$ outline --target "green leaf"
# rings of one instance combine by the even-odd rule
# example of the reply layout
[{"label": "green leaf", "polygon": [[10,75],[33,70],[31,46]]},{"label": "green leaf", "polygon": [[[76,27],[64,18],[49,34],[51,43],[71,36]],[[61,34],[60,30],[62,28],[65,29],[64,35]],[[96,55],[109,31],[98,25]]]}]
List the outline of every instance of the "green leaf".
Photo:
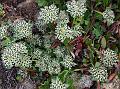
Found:
[{"label": "green leaf", "polygon": [[109,3],[110,0],[103,0],[104,7],[107,7]]},{"label": "green leaf", "polygon": [[69,72],[68,70],[65,70],[58,75],[58,76],[62,82],[64,82],[68,76]]},{"label": "green leaf", "polygon": [[49,81],[47,81],[49,80],[45,81],[43,85],[39,86],[39,89],[49,89]]},{"label": "green leaf", "polygon": [[2,44],[3,46],[7,46],[11,44],[12,42],[10,38],[8,37],[6,37],[6,39],[2,41]]},{"label": "green leaf", "polygon": [[75,89],[73,84],[73,80],[69,78],[68,80],[67,78],[66,84],[70,85],[69,86],[68,89]]},{"label": "green leaf", "polygon": [[93,33],[96,37],[98,39],[101,34],[101,33],[100,29],[93,28],[95,29],[92,31]]},{"label": "green leaf", "polygon": [[100,62],[96,62],[95,67],[98,67],[96,68],[100,67],[101,63],[100,65]]},{"label": "green leaf", "polygon": [[105,37],[102,37],[101,42],[101,46],[104,48],[106,48],[106,41]]},{"label": "green leaf", "polygon": [[45,0],[37,0],[38,6],[42,7],[43,6],[47,5],[47,1]]}]

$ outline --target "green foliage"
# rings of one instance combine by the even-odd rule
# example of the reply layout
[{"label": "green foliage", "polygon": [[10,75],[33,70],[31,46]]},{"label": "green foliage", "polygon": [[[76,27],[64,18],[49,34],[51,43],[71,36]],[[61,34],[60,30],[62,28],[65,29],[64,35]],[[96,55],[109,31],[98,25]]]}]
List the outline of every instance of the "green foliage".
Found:
[{"label": "green foliage", "polygon": [[[119,51],[119,24],[120,26],[119,17],[120,1],[108,0],[36,0],[36,6],[37,7],[32,7],[34,0],[30,0],[26,3],[30,4],[25,6],[28,7],[37,8],[38,12],[35,15],[34,19],[25,19],[24,15],[22,15],[22,10],[21,8],[20,19],[16,10],[18,10],[11,5],[8,5],[8,11],[6,10],[7,4],[4,10],[2,3],[0,5],[0,16],[3,18],[0,18],[0,54],[2,62],[6,69],[10,69],[14,66],[26,71],[25,77],[30,74],[32,79],[40,83],[39,89],[69,89],[90,88],[92,85],[92,81],[98,81],[101,83],[107,82],[109,76],[113,73],[113,68],[117,73],[119,64],[118,55]],[[77,70],[77,74],[82,76],[75,75],[73,78],[72,73]],[[22,80],[23,77],[16,76],[18,80]],[[25,74],[19,71],[17,72],[21,74],[21,76]],[[3,13],[6,15],[2,17]],[[91,79],[92,76],[92,80]]]}]

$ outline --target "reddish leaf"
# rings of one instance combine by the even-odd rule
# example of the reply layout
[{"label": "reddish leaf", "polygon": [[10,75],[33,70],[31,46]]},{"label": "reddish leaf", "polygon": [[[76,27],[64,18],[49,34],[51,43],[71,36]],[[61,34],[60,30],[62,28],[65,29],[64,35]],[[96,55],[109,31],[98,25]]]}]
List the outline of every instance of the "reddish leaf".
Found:
[{"label": "reddish leaf", "polygon": [[60,41],[56,39],[51,46],[51,48],[56,48],[62,43]]},{"label": "reddish leaf", "polygon": [[108,79],[110,81],[111,81],[115,78],[116,74],[117,73],[114,73],[110,75]]}]

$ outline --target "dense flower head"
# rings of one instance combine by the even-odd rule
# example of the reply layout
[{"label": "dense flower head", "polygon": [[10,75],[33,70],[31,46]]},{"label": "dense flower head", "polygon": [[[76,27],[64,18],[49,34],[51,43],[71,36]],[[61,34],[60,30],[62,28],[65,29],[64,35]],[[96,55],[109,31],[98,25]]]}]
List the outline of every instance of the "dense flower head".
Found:
[{"label": "dense flower head", "polygon": [[50,89],[67,89],[68,85],[65,84],[61,82],[59,78],[55,78],[57,79],[52,79],[50,87]]},{"label": "dense flower head", "polygon": [[31,35],[32,35],[32,24],[29,22],[24,21],[26,20],[19,19],[17,20],[13,23],[13,32],[14,34],[13,35],[15,39],[19,39],[26,38]]},{"label": "dense flower head", "polygon": [[104,67],[95,68],[97,67],[91,67],[90,70],[91,75],[93,80],[103,82],[107,81],[108,73],[107,74],[107,69]]},{"label": "dense flower head", "polygon": [[61,47],[58,47],[54,49],[54,53],[56,54],[57,58],[63,57],[61,58],[63,58],[65,54],[63,53],[65,53],[65,49]]},{"label": "dense flower head", "polygon": [[58,61],[55,59],[53,59],[51,63],[50,61],[48,64],[48,72],[51,74],[56,74],[60,73],[61,70],[59,61]]},{"label": "dense flower head", "polygon": [[56,36],[56,38],[60,40],[62,43],[66,38],[73,39],[75,37],[76,37],[81,34],[81,32],[76,30],[73,29],[75,28],[70,28],[70,27],[66,25],[68,24],[65,24],[61,22],[57,24],[55,32]]},{"label": "dense flower head", "polygon": [[73,62],[73,60],[72,56],[68,55],[64,55],[66,56],[63,58],[63,61],[61,61],[61,64],[65,67],[70,69],[77,64]]},{"label": "dense flower head", "polygon": [[44,23],[49,24],[47,23],[52,23],[52,22],[57,20],[58,16],[59,10],[56,6],[56,5],[53,4],[49,6],[45,6],[44,8],[41,8],[40,16],[41,18],[44,22]]},{"label": "dense flower head", "polygon": [[112,50],[108,48],[102,52],[103,57],[102,55],[101,60],[104,66],[107,67],[113,67],[113,65],[116,65],[118,61],[119,61],[116,53],[114,53],[116,52]]},{"label": "dense flower head", "polygon": [[1,26],[0,29],[0,40],[1,40],[6,37],[7,37],[7,30],[8,26]]},{"label": "dense flower head", "polygon": [[87,9],[85,4],[86,2],[86,0],[81,0],[75,1],[77,0],[70,0],[72,1],[68,1],[67,4],[66,4],[68,9],[67,10],[70,14],[71,16],[75,18],[75,17],[84,16],[84,12],[85,13]]},{"label": "dense flower head", "polygon": [[24,43],[18,42],[20,43],[14,43],[4,49],[2,55],[2,60],[5,66],[5,67],[10,68],[14,66],[19,67],[24,67],[24,68],[29,66],[30,64],[30,62],[27,62],[31,59],[29,58],[31,57],[27,56],[28,51],[27,48]]},{"label": "dense flower head", "polygon": [[109,25],[113,23],[114,21],[115,16],[113,11],[109,8],[105,8],[107,9],[103,12],[103,16],[105,20],[106,20]]},{"label": "dense flower head", "polygon": [[79,82],[80,84],[81,89],[83,89],[87,87],[88,88],[90,88],[92,84],[92,82],[91,77],[87,75],[83,75],[80,80]]},{"label": "dense flower head", "polygon": [[41,50],[37,48],[35,48],[32,54],[32,58],[35,59],[40,59],[42,56],[42,52],[43,54],[42,50]]},{"label": "dense flower head", "polygon": [[41,51],[36,52],[38,53],[39,52],[38,56],[36,53],[37,56],[36,56],[38,60],[36,61],[36,65],[34,66],[39,67],[39,70],[42,71],[48,71],[48,64],[50,63],[51,59],[49,55],[47,54],[41,54]]}]

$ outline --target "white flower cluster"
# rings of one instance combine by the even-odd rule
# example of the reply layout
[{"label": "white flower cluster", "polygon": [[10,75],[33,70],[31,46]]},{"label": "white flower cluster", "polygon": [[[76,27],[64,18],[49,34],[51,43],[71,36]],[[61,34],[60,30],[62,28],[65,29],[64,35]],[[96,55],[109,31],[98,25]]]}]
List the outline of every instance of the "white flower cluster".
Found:
[{"label": "white flower cluster", "polygon": [[19,19],[17,20],[13,23],[13,31],[14,35],[12,35],[16,38],[14,39],[19,39],[26,38],[31,35],[32,35],[32,25],[29,21],[28,24],[25,20]]},{"label": "white flower cluster", "polygon": [[33,53],[33,59],[38,59],[36,63],[36,67],[39,67],[40,71],[47,71],[51,74],[57,74],[61,71],[60,64],[58,61],[59,60],[51,59],[51,57],[46,53],[42,54],[44,53],[39,49],[35,49]]},{"label": "white flower cluster", "polygon": [[117,55],[114,51],[109,49],[108,47],[106,50],[104,50],[102,54],[104,55],[101,57],[101,60],[104,66],[107,67],[113,67],[113,65],[116,65],[119,60],[118,59]]},{"label": "white flower cluster", "polygon": [[49,6],[45,6],[44,8],[41,8],[40,17],[42,21],[43,19],[43,23],[48,24],[48,23],[52,23],[52,22],[57,20],[58,16],[59,10],[56,6],[56,5],[53,4]]},{"label": "white flower cluster", "polygon": [[50,82],[52,82],[50,86],[50,89],[67,89],[68,85],[61,82],[59,78],[55,78],[57,79],[52,79],[52,81]]},{"label": "white flower cluster", "polygon": [[55,53],[58,59],[59,58],[61,57],[62,59],[65,55],[65,49],[61,47],[56,47],[58,48],[55,48],[53,53]]},{"label": "white flower cluster", "polygon": [[24,43],[18,42],[20,43],[14,43],[11,45],[7,47],[3,50],[2,59],[4,64],[6,68],[10,68],[14,66],[19,67],[21,67],[25,68],[26,67],[30,67],[31,61],[30,62],[30,58],[27,54],[28,52],[27,48]]},{"label": "white flower cluster", "polygon": [[49,62],[48,65],[48,72],[51,74],[56,74],[60,73],[61,69],[59,61],[58,61],[54,59],[54,60],[51,61],[53,62]]},{"label": "white flower cluster", "polygon": [[103,82],[107,81],[108,73],[107,74],[107,69],[104,67],[94,68],[96,67],[91,67],[90,70],[91,75],[93,80]]},{"label": "white flower cluster", "polygon": [[0,29],[0,40],[1,40],[7,36],[7,31],[8,27],[6,26],[1,26]]},{"label": "white flower cluster", "polygon": [[86,0],[81,0],[75,1],[77,0],[71,0],[73,1],[68,1],[67,4],[66,4],[68,9],[67,10],[73,18],[77,17],[84,16],[84,12],[85,13],[87,9],[85,4],[86,2]]},{"label": "white flower cluster", "polygon": [[32,54],[32,58],[35,59],[40,59],[43,52],[41,52],[43,51],[37,48],[35,48]]},{"label": "white flower cluster", "polygon": [[67,27],[67,24],[64,24],[60,22],[60,23],[57,24],[55,32],[56,36],[56,38],[58,38],[62,43],[66,38],[73,39],[74,37],[78,37],[77,36],[81,35],[81,31],[75,30],[74,31],[74,27],[72,28],[71,29],[68,25]]},{"label": "white flower cluster", "polygon": [[109,8],[105,8],[107,9],[103,12],[103,16],[106,21],[107,21],[108,25],[112,24],[114,21],[115,16],[113,11]]},{"label": "white flower cluster", "polygon": [[87,75],[83,75],[80,80],[79,82],[80,84],[81,89],[88,88],[90,88],[92,84],[92,82],[91,77]]},{"label": "white flower cluster", "polygon": [[63,59],[63,61],[61,61],[61,64],[65,67],[70,69],[77,64],[73,62],[73,60],[72,56],[68,55],[66,55]]}]

